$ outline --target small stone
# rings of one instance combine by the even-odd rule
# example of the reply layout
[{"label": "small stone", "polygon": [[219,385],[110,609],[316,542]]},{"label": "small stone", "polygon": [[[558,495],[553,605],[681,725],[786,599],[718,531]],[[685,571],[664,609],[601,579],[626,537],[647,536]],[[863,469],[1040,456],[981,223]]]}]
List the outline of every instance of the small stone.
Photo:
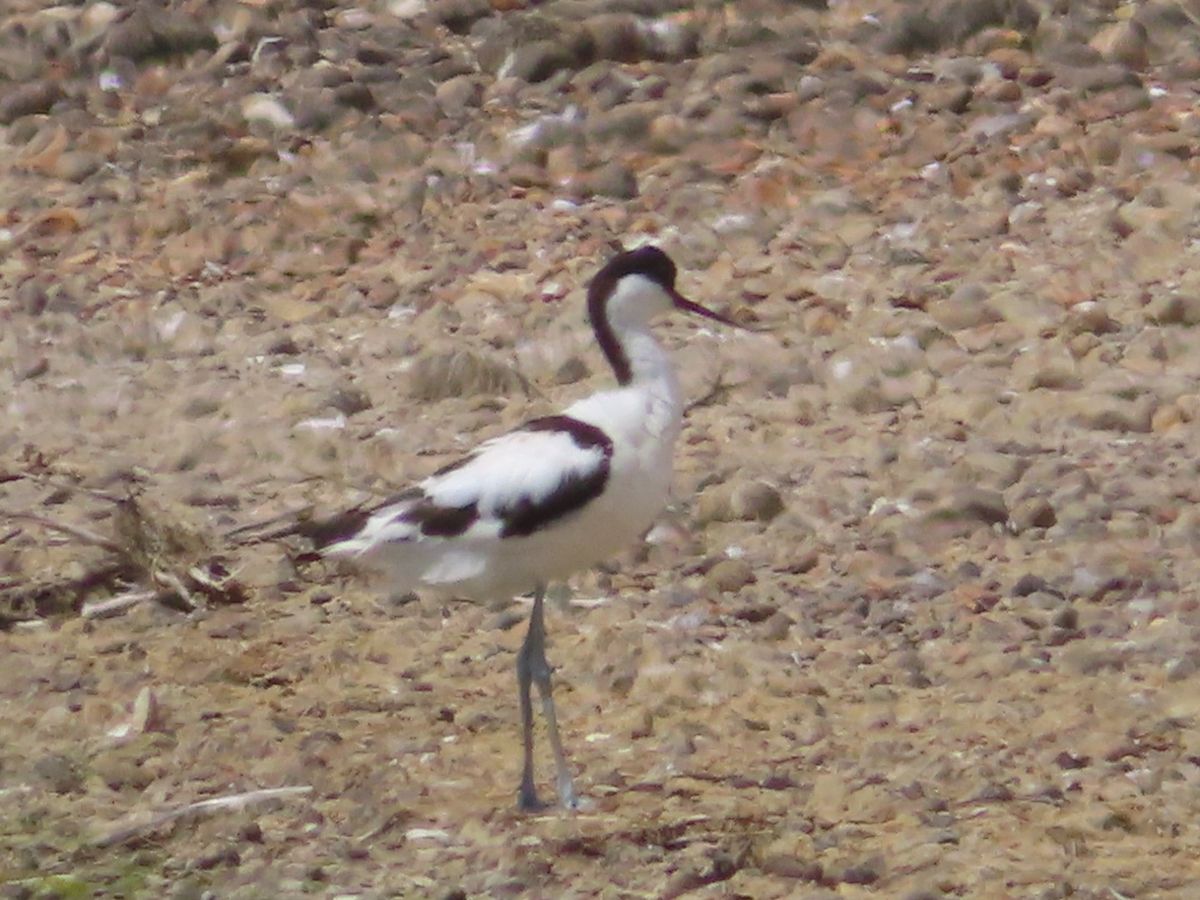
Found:
[{"label": "small stone", "polygon": [[1155,298],[1145,309],[1149,320],[1165,325],[1182,325],[1192,327],[1200,325],[1200,295],[1174,293]]},{"label": "small stone", "polygon": [[628,14],[603,14],[591,18],[583,23],[583,27],[594,46],[596,59],[630,63],[636,62],[648,55],[649,47],[646,39],[650,34],[649,30],[641,27],[637,18]]},{"label": "small stone", "polygon": [[33,767],[34,772],[52,792],[59,794],[79,793],[84,788],[84,777],[78,766],[69,758],[60,754],[47,754],[37,759]]},{"label": "small stone", "polygon": [[328,404],[348,417],[372,408],[373,405],[368,395],[361,389],[351,386],[344,386],[335,389],[331,395]]},{"label": "small stone", "polygon": [[732,614],[735,619],[753,624],[757,624],[768,620],[778,612],[777,606],[771,603],[754,603],[740,608]]},{"label": "small stone", "polygon": [[588,377],[590,373],[586,364],[579,356],[571,356],[560,365],[554,375],[554,383],[561,385],[567,385],[576,383]]},{"label": "small stone", "polygon": [[1013,792],[1007,785],[996,782],[990,782],[982,786],[971,798],[971,802],[988,803],[998,803],[1011,802],[1014,798]]},{"label": "small stone", "polygon": [[686,147],[692,138],[690,127],[686,119],[680,116],[672,115],[664,115],[656,118],[650,123],[647,134],[647,144],[649,149],[657,153],[668,154],[677,153]]},{"label": "small stone", "polygon": [[1088,66],[1063,68],[1059,73],[1057,81],[1083,95],[1112,91],[1122,88],[1142,88],[1142,81],[1136,74],[1120,64],[1101,64]]},{"label": "small stone", "polygon": [[1082,380],[1079,374],[1077,362],[1067,349],[1058,344],[1044,344],[1017,357],[1011,368],[1014,388],[1026,392],[1041,388],[1066,391],[1082,388]]},{"label": "small stone", "polygon": [[1074,606],[1068,605],[1064,605],[1057,610],[1051,619],[1051,623],[1054,627],[1072,631],[1078,629],[1079,623],[1079,616],[1078,611]]},{"label": "small stone", "polygon": [[705,488],[696,501],[696,522],[702,526],[706,526],[711,522],[731,522],[733,517],[733,486],[729,484],[721,484]]},{"label": "small stone", "polygon": [[1009,513],[1003,494],[999,492],[976,487],[963,487],[956,490],[941,504],[934,510],[933,517],[938,518],[976,520],[988,524],[1000,524],[1008,521]]},{"label": "small stone", "polygon": [[504,70],[504,74],[516,77],[530,83],[538,83],[548,79],[559,71],[573,66],[575,61],[570,51],[557,40],[540,40],[521,46],[514,51]]},{"label": "small stone", "polygon": [[923,8],[918,9],[914,8],[903,11],[890,20],[881,32],[879,42],[883,53],[910,56],[939,51],[942,45],[942,36],[939,26]]},{"label": "small stone", "polygon": [[1059,753],[1055,758],[1055,762],[1061,769],[1068,770],[1077,770],[1087,767],[1091,762],[1091,758],[1085,755],[1078,755],[1072,752],[1064,750]]},{"label": "small stone", "polygon": [[1200,668],[1194,655],[1183,656],[1169,660],[1164,667],[1168,682],[1176,682],[1191,679]]},{"label": "small stone", "polygon": [[47,283],[38,277],[31,277],[20,283],[13,293],[13,299],[14,307],[27,315],[34,316],[40,315],[51,308]]},{"label": "small stone", "polygon": [[103,48],[109,56],[125,57],[136,62],[147,59],[189,53],[201,49],[216,50],[218,43],[212,28],[204,24],[204,19],[184,12],[145,6],[133,6],[131,13],[112,27],[104,41]]},{"label": "small stone", "polygon": [[781,641],[787,639],[794,624],[793,620],[783,612],[777,612],[766,621],[762,636],[765,640],[774,641]]},{"label": "small stone", "polygon": [[765,873],[776,877],[818,883],[824,879],[824,873],[820,864],[816,861],[789,854],[767,852],[759,862],[758,868]]},{"label": "small stone", "polygon": [[778,491],[766,482],[756,481],[736,486],[730,499],[730,511],[736,519],[747,521],[769,521],[784,511],[784,503]]},{"label": "small stone", "polygon": [[1031,573],[1027,573],[1020,577],[1011,590],[1012,595],[1016,597],[1027,597],[1039,591],[1050,591],[1052,587],[1041,577]]},{"label": "small stone", "polygon": [[39,80],[16,86],[8,87],[0,97],[0,125],[7,125],[23,116],[48,112],[55,103],[64,96],[62,90],[57,81]]},{"label": "small stone", "polygon": [[1031,497],[1017,503],[1010,512],[1009,522],[1014,531],[1018,533],[1025,532],[1032,528],[1050,528],[1056,524],[1057,518],[1053,507],[1045,497]]},{"label": "small stone", "polygon": [[291,100],[295,126],[302,130],[314,132],[321,131],[330,125],[338,116],[337,104],[334,89],[325,88],[317,90],[307,90],[298,92]]},{"label": "small stone", "polygon": [[124,754],[105,754],[93,760],[93,769],[109,788],[113,790],[132,789],[141,790],[148,786],[155,778],[152,774],[138,765],[135,761]]},{"label": "small stone", "polygon": [[579,193],[586,197],[599,196],[620,199],[635,199],[639,193],[636,175],[626,165],[613,161],[588,173],[578,180],[576,186]]},{"label": "small stone", "polygon": [[1091,46],[1100,52],[1104,58],[1132,70],[1144,70],[1149,64],[1147,29],[1143,24],[1134,19],[1116,23],[1100,31],[1091,41]]},{"label": "small stone", "polygon": [[840,874],[839,881],[848,884],[866,885],[876,883],[883,875],[885,866],[882,855],[876,855],[866,860],[849,866]]},{"label": "small stone", "polygon": [[986,93],[986,98],[998,102],[1016,102],[1021,100],[1023,95],[1020,85],[1016,81],[1004,80],[994,84]]},{"label": "small stone", "polygon": [[483,84],[473,75],[459,75],[439,84],[435,92],[435,100],[445,115],[453,116],[478,107],[483,98]]},{"label": "small stone", "polygon": [[1123,653],[1116,647],[1104,644],[1098,639],[1075,641],[1063,650],[1060,657],[1061,668],[1066,672],[1078,675],[1093,675],[1106,670],[1117,672],[1123,671],[1126,664]]},{"label": "small stone", "polygon": [[1082,426],[1096,430],[1122,432],[1147,433],[1151,431],[1152,419],[1155,408],[1155,404],[1152,398],[1144,397],[1137,400],[1125,400],[1120,398],[1103,396],[1089,398],[1076,413],[1076,419]]},{"label": "small stone", "polygon": [[434,21],[439,22],[452,32],[459,34],[466,34],[477,20],[487,17],[493,13],[492,4],[485,0],[436,0],[431,4],[429,12]]},{"label": "small stone", "polygon": [[101,168],[104,163],[103,158],[96,154],[84,151],[69,151],[61,154],[54,167],[55,176],[65,181],[79,183],[84,181]]},{"label": "small stone", "polygon": [[1088,158],[1094,165],[1109,166],[1116,164],[1121,154],[1121,136],[1119,132],[1098,129],[1095,133],[1089,132],[1083,143],[1084,151]]},{"label": "small stone", "polygon": [[338,105],[366,112],[376,108],[377,102],[373,93],[367,85],[356,82],[348,82],[333,89],[333,101]]},{"label": "small stone", "polygon": [[234,868],[241,864],[241,857],[236,848],[230,845],[224,845],[209,849],[194,859],[192,863],[195,868],[201,870],[210,870],[220,866]]},{"label": "small stone", "polygon": [[1000,321],[1001,316],[988,305],[988,293],[982,285],[974,282],[967,282],[958,286],[949,297],[931,303],[927,311],[940,326],[950,332],[975,327]]},{"label": "small stone", "polygon": [[720,593],[733,593],[745,586],[755,582],[756,578],[749,562],[744,559],[726,559],[719,562],[708,572],[706,579],[709,586]]},{"label": "small stone", "polygon": [[588,136],[594,140],[601,141],[617,140],[624,141],[639,141],[646,135],[660,108],[658,103],[625,103],[607,112],[589,117],[587,128]]},{"label": "small stone", "polygon": [[1092,301],[1087,301],[1074,306],[1066,319],[1066,327],[1073,334],[1081,334],[1088,333],[1098,335],[1109,334],[1120,330],[1120,324],[1108,314],[1107,310],[1099,303]]}]

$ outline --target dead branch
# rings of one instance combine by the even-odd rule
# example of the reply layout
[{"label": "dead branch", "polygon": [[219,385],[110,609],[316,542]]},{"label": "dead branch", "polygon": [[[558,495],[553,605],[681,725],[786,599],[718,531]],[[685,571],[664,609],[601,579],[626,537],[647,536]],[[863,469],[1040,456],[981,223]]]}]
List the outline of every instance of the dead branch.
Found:
[{"label": "dead branch", "polygon": [[241,810],[252,804],[268,800],[307,794],[314,790],[310,785],[263,789],[202,800],[152,815],[146,820],[116,828],[94,839],[92,844],[97,847],[111,847],[170,823],[212,812]]},{"label": "dead branch", "polygon": [[119,544],[96,533],[82,527],[59,522],[40,516],[28,513],[7,512],[3,514],[9,518],[29,521],[49,530],[58,532],[114,553],[121,554],[122,550]]},{"label": "dead branch", "polygon": [[21,472],[13,473],[12,477],[2,480],[27,480],[56,489],[85,494],[107,502],[116,503],[122,500],[121,496],[113,493],[68,482],[49,476],[26,470]]},{"label": "dead branch", "polygon": [[121,614],[134,606],[149,600],[158,599],[159,591],[146,590],[148,591],[133,591],[100,601],[84,603],[81,610],[82,617],[86,619],[111,617]]},{"label": "dead branch", "polygon": [[[0,512],[0,516],[29,521],[106,551],[109,556],[80,579],[28,582],[0,591],[0,613],[9,608],[15,612],[0,621],[0,627],[9,627],[13,621],[54,612],[82,611],[88,619],[116,615],[148,599],[185,613],[194,612],[209,600],[220,603],[238,603],[246,600],[246,589],[225,567],[212,538],[202,527],[191,525],[168,507],[161,507],[133,495],[115,500],[112,539],[78,526],[61,523],[36,514]],[[108,600],[86,602],[88,593],[103,582],[122,593]]]}]

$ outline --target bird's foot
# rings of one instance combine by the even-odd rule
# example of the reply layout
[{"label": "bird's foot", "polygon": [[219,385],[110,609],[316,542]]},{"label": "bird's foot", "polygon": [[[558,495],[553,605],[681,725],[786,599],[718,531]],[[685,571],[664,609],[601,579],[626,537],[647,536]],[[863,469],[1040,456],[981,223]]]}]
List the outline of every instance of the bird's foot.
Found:
[{"label": "bird's foot", "polygon": [[[563,784],[559,783],[558,788],[558,805],[565,810],[574,811],[586,811],[594,808],[594,801],[577,793],[571,783]],[[523,786],[518,791],[518,811],[525,813],[533,813],[544,812],[555,805],[544,801],[537,794],[535,788]]]},{"label": "bird's foot", "polygon": [[550,805],[541,800],[532,786],[523,784],[519,790],[518,797],[518,811],[526,813],[534,813],[546,810]]},{"label": "bird's foot", "polygon": [[586,799],[577,794],[571,778],[565,775],[558,778],[556,786],[560,805],[565,809],[574,811],[585,808],[590,805]]}]

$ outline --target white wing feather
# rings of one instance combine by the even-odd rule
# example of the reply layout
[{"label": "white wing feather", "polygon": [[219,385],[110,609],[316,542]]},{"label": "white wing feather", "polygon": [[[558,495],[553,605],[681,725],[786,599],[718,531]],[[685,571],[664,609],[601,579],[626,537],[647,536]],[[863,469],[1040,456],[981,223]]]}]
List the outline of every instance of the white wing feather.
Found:
[{"label": "white wing feather", "polygon": [[496,517],[500,511],[511,508],[524,501],[536,504],[544,500],[567,478],[587,478],[606,463],[604,451],[599,447],[580,448],[569,433],[558,431],[533,431],[517,430],[487,441],[462,465],[442,474],[432,476],[419,484],[426,495],[439,506],[460,507],[477,503],[481,521]]},{"label": "white wing feather", "polygon": [[[371,557],[403,581],[445,585],[477,577],[486,566],[488,546],[500,540],[505,511],[544,501],[567,479],[594,477],[607,461],[602,447],[579,447],[569,433],[550,430],[516,430],[485,442],[459,465],[423,480],[412,494],[374,512],[357,533],[325,548],[324,553],[332,556]],[[478,517],[461,533],[449,536],[423,534],[420,521],[405,520],[405,514],[424,503],[443,509],[460,509],[474,505]]]}]

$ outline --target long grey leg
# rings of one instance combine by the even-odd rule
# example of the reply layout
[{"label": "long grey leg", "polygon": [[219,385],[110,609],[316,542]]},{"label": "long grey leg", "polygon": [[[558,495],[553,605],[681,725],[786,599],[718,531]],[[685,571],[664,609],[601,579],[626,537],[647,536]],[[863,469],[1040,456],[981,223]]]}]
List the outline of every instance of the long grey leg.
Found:
[{"label": "long grey leg", "polygon": [[544,804],[538,799],[534,782],[533,761],[533,731],[531,691],[532,675],[532,658],[536,647],[544,645],[544,624],[540,611],[545,588],[539,587],[535,593],[534,612],[531,616],[526,635],[516,660],[523,742],[523,767],[518,799],[519,808],[526,811],[534,811],[544,808]]},{"label": "long grey leg", "polygon": [[536,590],[527,634],[517,660],[525,753],[522,779],[519,796],[521,809],[540,809],[533,782],[532,747],[532,708],[530,692],[530,681],[536,682],[540,694],[556,768],[556,782],[560,804],[568,808],[577,808],[579,804],[558,730],[556,713],[552,694],[551,669],[545,657],[544,585]]}]

